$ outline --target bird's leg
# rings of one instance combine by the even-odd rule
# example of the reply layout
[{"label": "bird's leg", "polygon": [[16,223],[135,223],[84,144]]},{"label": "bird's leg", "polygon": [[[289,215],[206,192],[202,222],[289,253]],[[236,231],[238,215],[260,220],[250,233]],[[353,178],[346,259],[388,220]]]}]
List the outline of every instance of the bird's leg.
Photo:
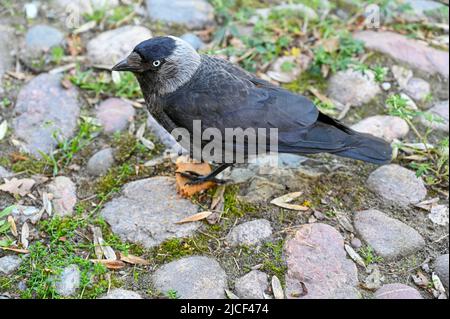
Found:
[{"label": "bird's leg", "polygon": [[186,184],[190,185],[192,185],[201,184],[210,181],[219,184],[223,184],[227,182],[216,178],[217,175],[229,167],[233,165],[231,164],[223,164],[219,166],[219,167],[209,174],[204,176],[198,174],[198,173],[190,171],[182,172],[178,173],[182,176],[189,179],[190,181]]}]

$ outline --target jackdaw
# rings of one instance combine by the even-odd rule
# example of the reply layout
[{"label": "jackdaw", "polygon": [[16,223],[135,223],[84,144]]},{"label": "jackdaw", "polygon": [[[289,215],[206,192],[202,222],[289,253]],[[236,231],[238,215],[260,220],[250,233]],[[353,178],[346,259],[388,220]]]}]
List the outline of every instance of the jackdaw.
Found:
[{"label": "jackdaw", "polygon": [[[113,71],[130,71],[134,73],[141,87],[149,112],[169,133],[178,128],[184,128],[194,136],[194,121],[201,120],[201,129],[215,128],[224,133],[227,128],[278,129],[276,152],[300,154],[328,153],[377,164],[384,164],[391,161],[392,153],[391,146],[382,139],[352,130],[336,120],[320,112],[310,100],[261,79],[228,61],[207,55],[199,55],[187,42],[173,36],[151,38],[137,45],[130,55],[113,67]],[[222,159],[221,165],[212,173],[206,176],[199,176],[192,172],[183,174],[194,183],[215,180],[217,175],[232,164]],[[248,139],[238,141],[233,139],[233,151],[240,150],[246,151],[246,159],[250,157]],[[265,140],[267,151],[271,151],[269,143],[270,137]],[[209,141],[202,141],[201,147],[205,146]],[[191,157],[195,155],[191,146]],[[225,142],[221,145],[225,148]]]}]

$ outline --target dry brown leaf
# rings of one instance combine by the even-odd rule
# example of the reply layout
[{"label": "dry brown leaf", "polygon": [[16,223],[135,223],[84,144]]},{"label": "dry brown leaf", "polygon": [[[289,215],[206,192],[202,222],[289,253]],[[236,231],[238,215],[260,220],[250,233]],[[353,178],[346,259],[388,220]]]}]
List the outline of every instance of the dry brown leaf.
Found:
[{"label": "dry brown leaf", "polygon": [[422,272],[418,271],[416,275],[412,275],[412,278],[415,284],[420,287],[423,288],[428,288],[430,283],[430,282],[428,279]]},{"label": "dry brown leaf", "polygon": [[273,204],[280,207],[292,210],[301,211],[305,211],[309,210],[309,207],[298,205],[292,204],[288,204],[302,195],[302,192],[293,192],[295,193],[290,193],[277,198],[271,201],[271,204]]},{"label": "dry brown leaf", "polygon": [[224,194],[226,189],[225,185],[220,185],[217,189],[214,195],[213,196],[212,201],[210,207],[211,210],[214,210],[223,202],[224,198]]},{"label": "dry brown leaf", "polygon": [[29,252],[29,250],[25,249],[16,248],[12,247],[1,247],[0,245],[0,249],[8,251],[12,251],[17,253],[28,254]]},{"label": "dry brown leaf", "polygon": [[280,281],[278,277],[277,276],[273,276],[271,281],[272,291],[274,295],[275,299],[285,299],[285,297],[283,289]]},{"label": "dry brown leaf", "polygon": [[339,44],[340,44],[339,40],[336,36],[336,38],[330,38],[322,41],[322,45],[325,50],[326,51],[330,53],[336,52],[339,48]]},{"label": "dry brown leaf", "polygon": [[30,193],[32,188],[35,184],[35,180],[28,178],[21,179],[13,178],[11,180],[5,179],[5,183],[2,185],[0,185],[0,191],[8,192],[9,193],[13,195],[17,195],[24,196]]},{"label": "dry brown leaf", "polygon": [[16,237],[18,236],[17,228],[14,218],[12,216],[8,216],[8,222],[10,226],[11,233]]},{"label": "dry brown leaf", "polygon": [[211,168],[209,164],[205,163],[187,163],[177,162],[176,179],[177,189],[178,193],[184,197],[191,197],[196,194],[214,187],[217,184],[213,182],[206,182],[201,184],[195,185],[188,185],[189,179],[182,176],[180,173],[191,171],[203,176],[211,173]]},{"label": "dry brown leaf", "polygon": [[103,240],[101,229],[98,227],[92,227],[91,229],[93,233],[94,241],[95,252],[98,259],[102,259],[103,254],[107,260],[112,260],[112,261],[117,259],[117,257],[113,249],[105,243],[104,238]]},{"label": "dry brown leaf", "polygon": [[120,260],[124,262],[129,264],[140,265],[148,265],[149,263],[150,262],[140,257],[134,256],[130,254],[126,256],[121,253],[120,254]]},{"label": "dry brown leaf", "polygon": [[344,245],[344,247],[346,251],[353,261],[354,261],[359,265],[364,268],[366,268],[366,265],[364,261],[360,255],[350,246],[348,245]]},{"label": "dry brown leaf", "polygon": [[204,219],[211,215],[213,213],[210,211],[204,211],[206,212],[201,212],[190,216],[180,221],[176,222],[176,224],[181,224],[193,222],[199,221]]},{"label": "dry brown leaf", "polygon": [[92,259],[91,262],[95,263],[99,263],[104,265],[107,268],[111,270],[118,270],[122,269],[126,266],[124,262],[120,260],[112,260],[96,259]]},{"label": "dry brown leaf", "polygon": [[22,225],[21,236],[21,243],[22,245],[25,249],[28,248],[29,242],[28,243],[29,233],[29,227],[27,222],[26,222]]}]

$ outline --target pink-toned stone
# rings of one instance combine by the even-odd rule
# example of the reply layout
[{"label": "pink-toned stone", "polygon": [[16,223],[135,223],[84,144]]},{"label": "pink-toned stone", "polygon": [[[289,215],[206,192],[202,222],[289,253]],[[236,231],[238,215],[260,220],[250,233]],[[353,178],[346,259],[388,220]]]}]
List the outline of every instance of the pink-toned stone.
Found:
[{"label": "pink-toned stone", "polygon": [[357,269],[354,263],[346,257],[343,238],[337,230],[330,226],[325,224],[319,223],[304,225],[299,228],[294,237],[287,241],[285,245],[285,250],[288,270],[286,276],[286,298],[319,299],[352,299],[361,298],[356,288],[358,282]]},{"label": "pink-toned stone", "polygon": [[424,299],[417,290],[409,286],[402,284],[388,284],[383,286],[375,292],[375,298],[378,299]]},{"label": "pink-toned stone", "polygon": [[396,60],[406,63],[410,66],[431,74],[440,74],[448,79],[449,76],[449,56],[448,52],[443,51],[432,48],[423,43],[416,40],[410,39],[405,36],[391,32],[362,31],[354,34],[355,39],[363,41],[368,49],[374,50],[390,56]]},{"label": "pink-toned stone", "polygon": [[111,98],[106,100],[99,105],[97,111],[97,117],[103,127],[105,133],[112,133],[126,129],[130,121],[132,121],[135,115],[135,111],[132,105],[124,100],[116,98]]},{"label": "pink-toned stone", "polygon": [[395,139],[400,139],[406,136],[409,131],[409,127],[406,121],[399,117],[391,116],[375,116],[364,119],[351,127],[358,132],[368,133],[391,142]]},{"label": "pink-toned stone", "polygon": [[13,121],[14,134],[20,140],[24,142],[22,147],[23,151],[30,153],[37,157],[41,157],[40,152],[51,153],[58,144],[55,133],[60,141],[70,138],[76,130],[78,117],[80,112],[80,107],[78,99],[78,91],[74,88],[66,89],[61,86],[62,75],[58,74],[41,74],[30,81],[22,88],[18,95],[15,107],[15,118]]},{"label": "pink-toned stone", "polygon": [[76,189],[76,185],[68,178],[64,176],[57,176],[54,180],[48,187],[48,191],[53,195],[52,203],[55,214],[59,216],[69,216],[73,214],[73,211],[77,201]]}]

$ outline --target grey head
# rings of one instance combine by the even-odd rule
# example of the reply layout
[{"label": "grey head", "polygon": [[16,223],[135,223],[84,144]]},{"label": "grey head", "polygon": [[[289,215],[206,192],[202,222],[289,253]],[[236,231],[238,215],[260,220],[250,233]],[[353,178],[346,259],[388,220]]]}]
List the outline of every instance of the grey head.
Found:
[{"label": "grey head", "polygon": [[201,57],[190,44],[179,38],[172,36],[152,38],[141,43],[136,46],[131,54],[112,68],[113,71],[129,71],[134,73],[140,84],[144,95],[164,95],[175,91],[189,81],[198,69],[201,63]]}]

